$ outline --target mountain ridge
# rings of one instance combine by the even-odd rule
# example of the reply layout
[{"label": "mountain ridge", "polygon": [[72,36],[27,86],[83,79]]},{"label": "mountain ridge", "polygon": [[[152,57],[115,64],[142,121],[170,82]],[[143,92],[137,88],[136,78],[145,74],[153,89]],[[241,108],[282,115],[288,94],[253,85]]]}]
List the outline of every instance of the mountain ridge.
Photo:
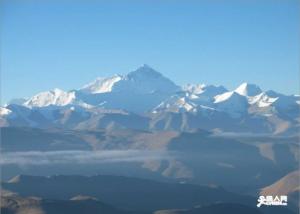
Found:
[{"label": "mountain ridge", "polygon": [[[264,124],[266,132],[273,133],[277,130],[281,133],[287,133],[300,126],[300,97],[296,95],[285,95],[271,90],[263,92],[257,85],[245,82],[231,91],[222,86],[198,84],[191,84],[181,87],[149,66],[144,65],[125,75],[116,75],[106,78],[99,78],[81,88],[69,91],[57,89],[39,93],[28,99],[22,104],[12,104],[1,107],[0,116],[0,126],[24,126],[41,127],[58,126],[63,127],[66,122],[73,123],[73,128],[83,122],[93,121],[99,123],[104,111],[126,111],[129,118],[132,115],[142,121],[153,121],[144,129],[150,129],[156,121],[162,123],[156,119],[172,114],[170,119],[164,118],[165,124],[161,127],[170,127],[170,123],[183,123],[177,126],[176,130],[184,129],[188,130],[195,126],[197,119],[199,123],[207,120],[211,123],[217,123],[211,128],[220,129],[219,124],[221,117],[224,123],[233,124],[245,123],[245,127],[249,127],[249,132],[256,132],[252,124],[258,120]],[[129,125],[120,125],[120,120],[116,121],[111,118],[124,117],[116,114],[111,114],[107,127],[125,128]],[[99,118],[97,122],[94,118]],[[182,114],[181,116],[175,114]]]}]

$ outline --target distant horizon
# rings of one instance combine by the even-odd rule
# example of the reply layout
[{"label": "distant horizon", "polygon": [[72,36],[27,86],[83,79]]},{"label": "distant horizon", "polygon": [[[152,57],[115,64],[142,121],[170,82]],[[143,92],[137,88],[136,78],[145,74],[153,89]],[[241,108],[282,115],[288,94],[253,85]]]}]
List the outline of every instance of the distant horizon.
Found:
[{"label": "distant horizon", "polygon": [[210,1],[167,1],[159,2],[130,0],[122,1],[93,1],[89,2],[62,0],[64,1],[50,0],[40,1],[5,0],[0,2],[3,9],[1,24],[1,104],[6,103],[15,98],[28,98],[40,92],[58,88],[66,91],[77,89],[99,77],[108,77],[114,74],[126,74],[143,64],[147,64],[180,86],[190,83],[195,84],[222,85],[231,91],[244,82],[256,84],[261,87],[263,91],[272,90],[288,95],[299,94],[300,40],[300,5],[298,0],[277,0],[255,1],[232,0],[224,2]]}]

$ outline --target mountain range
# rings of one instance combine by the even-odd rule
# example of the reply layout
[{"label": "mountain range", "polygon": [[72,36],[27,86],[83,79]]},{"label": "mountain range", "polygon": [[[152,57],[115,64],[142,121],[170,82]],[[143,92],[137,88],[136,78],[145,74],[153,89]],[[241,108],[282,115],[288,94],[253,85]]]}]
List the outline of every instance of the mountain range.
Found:
[{"label": "mountain range", "polygon": [[179,86],[163,75],[147,65],[144,65],[125,75],[116,75],[106,78],[98,78],[92,82],[76,90],[65,91],[57,89],[39,93],[28,99],[21,98],[13,100],[7,105],[0,107],[0,126],[18,126],[46,128],[83,129],[122,129],[161,130],[189,131],[203,129],[218,132],[225,132],[288,135],[297,133],[300,120],[300,95],[285,95],[271,90],[263,91],[256,84],[243,83],[234,90],[229,90],[222,86],[198,84],[188,84],[184,86]]},{"label": "mountain range", "polygon": [[[223,213],[258,213],[262,214],[287,213],[296,213],[299,208],[299,149],[300,95],[286,95],[270,90],[264,91],[255,84],[243,83],[234,90],[229,90],[223,86],[196,84],[178,85],[149,66],[144,65],[128,74],[96,79],[80,88],[68,91],[57,89],[39,93],[29,98],[17,98],[0,108],[1,154],[2,186],[5,194],[1,195],[1,211],[8,214],[33,213],[94,213],[98,212],[117,214],[142,213],[146,214]],[[256,208],[257,195],[286,194],[289,198],[289,204],[287,208],[270,207]]]}]

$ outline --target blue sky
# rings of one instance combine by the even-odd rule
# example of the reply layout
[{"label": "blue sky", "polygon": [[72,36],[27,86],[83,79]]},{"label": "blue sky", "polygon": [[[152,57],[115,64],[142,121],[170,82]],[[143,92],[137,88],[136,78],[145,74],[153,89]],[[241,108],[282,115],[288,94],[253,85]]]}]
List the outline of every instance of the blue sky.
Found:
[{"label": "blue sky", "polygon": [[51,0],[2,0],[1,42],[2,102],[18,97],[28,97],[36,93],[57,87],[67,90],[78,88],[99,76],[109,76],[116,73],[125,74],[145,63],[151,66],[178,84],[195,83],[221,84],[231,89],[245,81],[258,84],[264,89],[272,89],[289,94],[299,92],[299,59],[300,35],[299,31],[300,9],[298,0],[197,0],[159,0],[155,1],[131,0],[108,1],[94,0],[83,1]]}]

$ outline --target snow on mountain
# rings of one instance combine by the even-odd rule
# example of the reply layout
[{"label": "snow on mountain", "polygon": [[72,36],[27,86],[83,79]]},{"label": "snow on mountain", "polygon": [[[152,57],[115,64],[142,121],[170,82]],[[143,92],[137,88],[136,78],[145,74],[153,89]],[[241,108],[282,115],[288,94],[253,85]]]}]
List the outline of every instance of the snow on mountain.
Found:
[{"label": "snow on mountain", "polygon": [[184,92],[185,91],[189,92],[193,94],[204,96],[204,95],[206,96],[213,97],[217,95],[228,91],[225,87],[221,86],[210,85],[200,84],[188,84],[182,87]]},{"label": "snow on mountain", "polygon": [[230,114],[234,117],[241,116],[241,114],[245,113],[247,112],[248,102],[246,97],[239,94],[234,91],[230,91],[232,92],[226,92],[222,94],[215,96],[215,100],[214,103],[216,107],[216,109],[223,111]]},{"label": "snow on mountain", "polygon": [[245,83],[242,83],[239,87],[234,90],[237,93],[244,96],[254,96],[260,94],[262,91],[257,85],[244,82]]},{"label": "snow on mountain", "polygon": [[272,106],[279,109],[283,109],[287,110],[292,107],[295,108],[299,108],[298,104],[300,100],[300,98],[299,96],[291,95],[289,96],[281,94],[271,90],[268,90],[270,91],[263,92],[258,95],[253,97],[253,98],[250,102],[251,105],[257,105],[257,106],[262,108]]},{"label": "snow on mountain", "polygon": [[121,75],[114,75],[113,77],[103,78],[98,78],[92,82],[84,86],[80,89],[82,92],[94,94],[100,93],[104,93],[111,92],[113,88],[114,85],[123,78]]},{"label": "snow on mountain", "polygon": [[264,91],[263,93],[259,93],[261,94],[255,96],[250,102],[250,104],[254,104],[258,106],[259,107],[264,108],[262,107],[267,107],[273,104],[279,97],[272,97],[268,96]]},{"label": "snow on mountain", "polygon": [[163,75],[147,65],[143,65],[134,71],[131,72],[126,75],[116,75],[112,77],[106,78],[98,78],[94,81],[84,86],[84,87],[79,90],[86,93],[96,94],[99,93],[106,93],[110,92],[117,93],[124,92],[140,94],[146,94],[158,92],[159,93],[172,93],[180,89],[175,83],[163,76]]},{"label": "snow on mountain", "polygon": [[221,86],[210,85],[200,84],[190,84],[183,86],[183,91],[186,92],[187,92],[188,98],[192,100],[193,102],[199,106],[199,105],[203,105],[208,106],[212,105],[214,101],[214,97],[217,95],[224,93],[228,91],[225,87]]},{"label": "snow on mountain", "polygon": [[[126,75],[116,75],[106,78],[98,78],[94,81],[77,90],[67,92],[59,89],[39,93],[24,102],[23,99],[14,100],[12,104],[0,108],[0,118],[3,124],[10,124],[20,126],[45,127],[68,124],[69,128],[76,127],[79,121],[83,127],[92,123],[96,127],[100,120],[106,121],[101,119],[104,114],[108,114],[107,124],[118,121],[123,121],[123,116],[116,112],[108,112],[111,111],[121,111],[128,112],[128,124],[131,124],[132,115],[139,115],[145,127],[148,122],[152,124],[152,113],[158,117],[155,119],[164,121],[165,117],[173,116],[168,119],[175,121],[186,121],[188,117],[192,125],[196,127],[203,125],[203,115],[210,128],[216,128],[222,119],[226,123],[238,123],[243,122],[246,127],[251,126],[249,121],[263,120],[264,127],[272,127],[276,123],[278,127],[285,127],[288,123],[292,130],[299,122],[300,108],[300,95],[294,95],[289,96],[272,91],[268,91],[262,92],[260,88],[253,84],[243,83],[233,91],[228,91],[225,87],[221,86],[198,84],[190,84],[180,87],[164,76],[147,65],[144,65]],[[106,126],[101,123],[101,127]],[[179,128],[182,125],[177,124]],[[163,126],[159,123],[159,127]]]},{"label": "snow on mountain", "polygon": [[12,113],[12,111],[7,108],[3,107],[0,107],[0,116],[6,116]]},{"label": "snow on mountain", "polygon": [[201,108],[201,111],[208,111],[206,110],[215,111],[214,107],[213,98],[210,94],[210,93],[214,94],[212,91],[216,89],[215,86],[211,86],[207,87],[203,85],[202,85],[204,90],[201,93],[198,89],[194,88],[194,89],[198,90],[198,94],[190,92],[191,91],[195,92],[196,91],[190,88],[185,88],[185,91],[179,92],[174,95],[171,96],[158,105],[153,111],[154,112],[168,111],[173,112],[198,112]]},{"label": "snow on mountain", "polygon": [[193,112],[197,111],[197,106],[195,103],[191,102],[195,95],[187,93],[183,93],[186,95],[182,95],[182,93],[180,94],[173,95],[166,100],[161,103],[155,108],[154,107],[153,113],[161,112],[162,111],[181,112],[188,112],[193,111]]},{"label": "snow on mountain", "polygon": [[63,106],[67,105],[71,103],[75,100],[75,92],[66,92],[62,90],[56,88],[56,89],[50,91],[42,92],[32,97],[24,103],[24,106],[31,107],[43,107],[51,105],[59,106]]},{"label": "snow on mountain", "polygon": [[100,106],[104,108],[121,109],[132,112],[141,113],[149,111],[153,109],[163,101],[180,90],[180,87],[164,76],[147,65],[143,65],[134,71],[122,76],[115,76],[112,78],[107,78],[103,80],[96,81],[81,89],[76,93],[77,98],[86,103],[96,106]]},{"label": "snow on mountain", "polygon": [[225,93],[218,95],[215,96],[215,99],[214,103],[218,103],[223,102],[227,100],[232,97],[232,95],[235,93],[233,92],[225,92]]},{"label": "snow on mountain", "polygon": [[147,65],[143,65],[136,70],[129,73],[123,77],[121,81],[117,82],[118,83],[114,85],[113,89],[118,92],[121,91],[126,91],[132,93],[140,94],[161,93],[169,94],[180,90],[180,87],[167,78],[163,76],[163,75]]}]

